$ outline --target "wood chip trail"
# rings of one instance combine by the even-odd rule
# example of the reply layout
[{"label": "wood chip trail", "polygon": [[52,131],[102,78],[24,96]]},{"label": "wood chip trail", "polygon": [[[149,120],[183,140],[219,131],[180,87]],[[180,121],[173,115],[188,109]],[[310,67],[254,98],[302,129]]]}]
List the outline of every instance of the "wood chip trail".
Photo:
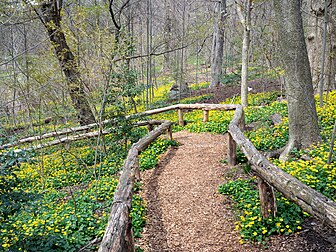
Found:
[{"label": "wood chip trail", "polygon": [[224,196],[218,195],[218,186],[223,180],[223,174],[227,166],[219,161],[226,158],[226,137],[221,135],[187,133],[187,132],[174,133],[174,139],[180,143],[179,148],[169,150],[161,159],[160,164],[154,169],[142,173],[142,179],[144,187],[143,196],[147,203],[147,224],[140,244],[147,252],[176,251],[254,251],[239,243],[240,238],[238,232],[234,230],[234,217],[224,204]]}]

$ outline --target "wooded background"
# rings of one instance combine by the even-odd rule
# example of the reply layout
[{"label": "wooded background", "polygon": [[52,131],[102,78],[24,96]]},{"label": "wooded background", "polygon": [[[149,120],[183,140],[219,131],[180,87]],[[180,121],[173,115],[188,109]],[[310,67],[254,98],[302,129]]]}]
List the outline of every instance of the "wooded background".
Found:
[{"label": "wooded background", "polygon": [[[283,83],[283,71],[278,67],[283,59],[279,45],[279,32],[276,28],[275,11],[272,1],[232,0],[210,1],[195,0],[191,1],[155,0],[138,1],[134,0],[63,0],[9,1],[0,2],[0,109],[1,127],[15,129],[52,120],[56,124],[63,124],[77,118],[79,123],[83,125],[122,114],[126,111],[136,110],[136,106],[143,103],[149,109],[154,94],[153,89],[170,80],[159,77],[168,72],[181,92],[186,88],[186,83],[198,83],[202,81],[211,81],[210,87],[222,84],[221,77],[233,71],[241,79],[242,93],[242,104],[246,106],[248,70],[255,66],[266,81],[260,85],[268,85],[267,76],[271,73],[279,78]],[[300,12],[303,22],[305,40],[309,57],[314,88],[321,91],[335,88],[336,50],[336,2],[331,0],[307,1],[300,1]],[[292,39],[297,44],[297,38]]]}]

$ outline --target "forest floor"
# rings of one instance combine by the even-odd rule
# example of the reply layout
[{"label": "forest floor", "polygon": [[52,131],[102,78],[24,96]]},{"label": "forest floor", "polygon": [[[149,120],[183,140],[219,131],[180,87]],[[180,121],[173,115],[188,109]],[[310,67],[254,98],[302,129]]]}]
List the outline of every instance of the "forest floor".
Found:
[{"label": "forest floor", "polygon": [[[191,96],[195,96],[195,97],[206,94],[211,94],[213,97],[204,102],[208,103],[215,103],[213,104],[219,103],[224,101],[228,98],[234,98],[237,96],[239,96],[241,91],[240,84],[232,83],[230,84],[223,85],[213,88],[208,88],[197,90],[192,91]],[[263,83],[260,81],[249,81],[248,86],[251,90],[250,89],[249,94],[262,93],[266,92],[279,91],[284,91],[279,82],[275,81],[271,82]]]},{"label": "forest floor", "polygon": [[235,230],[235,216],[230,199],[226,196],[218,194],[218,186],[223,183],[225,178],[236,176],[245,176],[236,167],[232,169],[222,162],[226,157],[226,136],[206,133],[199,134],[184,132],[174,133],[174,138],[181,145],[177,148],[172,148],[161,157],[159,165],[155,168],[142,173],[143,188],[142,193],[147,205],[147,222],[142,238],[139,242],[140,247],[146,252],[195,251],[214,251],[269,251],[274,252],[279,251],[306,252],[329,252],[334,251],[336,243],[334,233],[327,229],[323,229],[321,224],[316,220],[310,219],[305,222],[301,233],[288,236],[275,236],[268,240],[266,244],[247,243],[241,244],[239,232]]}]

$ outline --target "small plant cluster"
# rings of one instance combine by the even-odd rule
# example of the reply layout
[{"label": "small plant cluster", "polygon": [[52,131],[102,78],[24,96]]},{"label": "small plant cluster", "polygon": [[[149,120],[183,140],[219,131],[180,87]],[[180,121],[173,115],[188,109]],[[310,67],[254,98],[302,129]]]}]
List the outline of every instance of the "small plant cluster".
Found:
[{"label": "small plant cluster", "polygon": [[144,151],[139,155],[139,158],[140,170],[146,170],[150,169],[154,167],[158,164],[159,159],[159,155],[163,153],[167,150],[169,146],[176,146],[178,145],[177,141],[158,138]]},{"label": "small plant cluster", "polygon": [[266,219],[262,218],[260,207],[260,203],[258,191],[254,182],[254,178],[245,180],[241,179],[231,181],[223,185],[219,186],[219,192],[226,195],[229,195],[235,203],[235,207],[237,212],[236,230],[239,230],[242,238],[240,242],[242,243],[246,240],[256,241],[261,242],[269,236],[273,234],[291,234],[302,229],[301,224],[305,214],[298,206],[278,194],[277,197],[277,202],[278,212],[276,216],[270,216]]},{"label": "small plant cluster", "polygon": [[[258,150],[263,151],[275,150],[285,146],[288,140],[288,127],[287,110],[287,106],[286,102],[274,102],[268,106],[257,108],[247,108],[245,113],[246,115],[246,124],[256,122],[260,123],[257,128],[251,131],[245,133],[247,137],[253,144]],[[274,126],[270,118],[270,116],[276,113],[283,117],[282,118],[282,122]]]},{"label": "small plant cluster", "polygon": [[195,84],[197,83],[192,84],[189,86],[191,90],[198,90],[208,88],[210,84],[210,82],[201,82],[199,83]]}]

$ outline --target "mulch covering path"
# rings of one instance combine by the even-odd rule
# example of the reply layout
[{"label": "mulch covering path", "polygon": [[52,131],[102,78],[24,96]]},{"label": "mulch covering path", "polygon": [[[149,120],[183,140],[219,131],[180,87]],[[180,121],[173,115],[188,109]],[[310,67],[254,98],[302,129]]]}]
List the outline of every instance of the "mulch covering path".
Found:
[{"label": "mulch covering path", "polygon": [[182,131],[174,134],[174,138],[181,145],[177,148],[171,148],[161,157],[159,165],[153,169],[141,173],[143,186],[142,195],[147,205],[147,223],[142,237],[137,243],[146,252],[168,252],[179,251],[212,252],[221,251],[226,252],[237,251],[291,251],[295,252],[304,251],[314,251],[318,252],[333,251],[333,246],[323,239],[314,239],[320,232],[309,228],[300,234],[295,234],[291,236],[274,236],[267,242],[267,249],[264,245],[247,243],[240,244],[240,236],[238,231],[234,230],[235,215],[232,209],[231,201],[225,196],[218,194],[218,186],[223,183],[224,175],[229,171],[229,167],[219,161],[226,159],[227,147],[226,136],[206,133],[199,134]]},{"label": "mulch covering path", "polygon": [[141,247],[148,251],[254,251],[239,243],[240,238],[238,232],[234,230],[234,214],[227,210],[223,204],[224,196],[218,195],[218,185],[223,182],[223,174],[227,166],[219,161],[226,158],[226,137],[222,135],[202,134],[195,134],[184,132],[175,133],[173,138],[181,144],[177,149],[171,149],[162,157],[159,165],[154,169],[142,173],[143,189],[143,196],[146,201],[148,210],[147,215],[148,219],[141,243]]}]

